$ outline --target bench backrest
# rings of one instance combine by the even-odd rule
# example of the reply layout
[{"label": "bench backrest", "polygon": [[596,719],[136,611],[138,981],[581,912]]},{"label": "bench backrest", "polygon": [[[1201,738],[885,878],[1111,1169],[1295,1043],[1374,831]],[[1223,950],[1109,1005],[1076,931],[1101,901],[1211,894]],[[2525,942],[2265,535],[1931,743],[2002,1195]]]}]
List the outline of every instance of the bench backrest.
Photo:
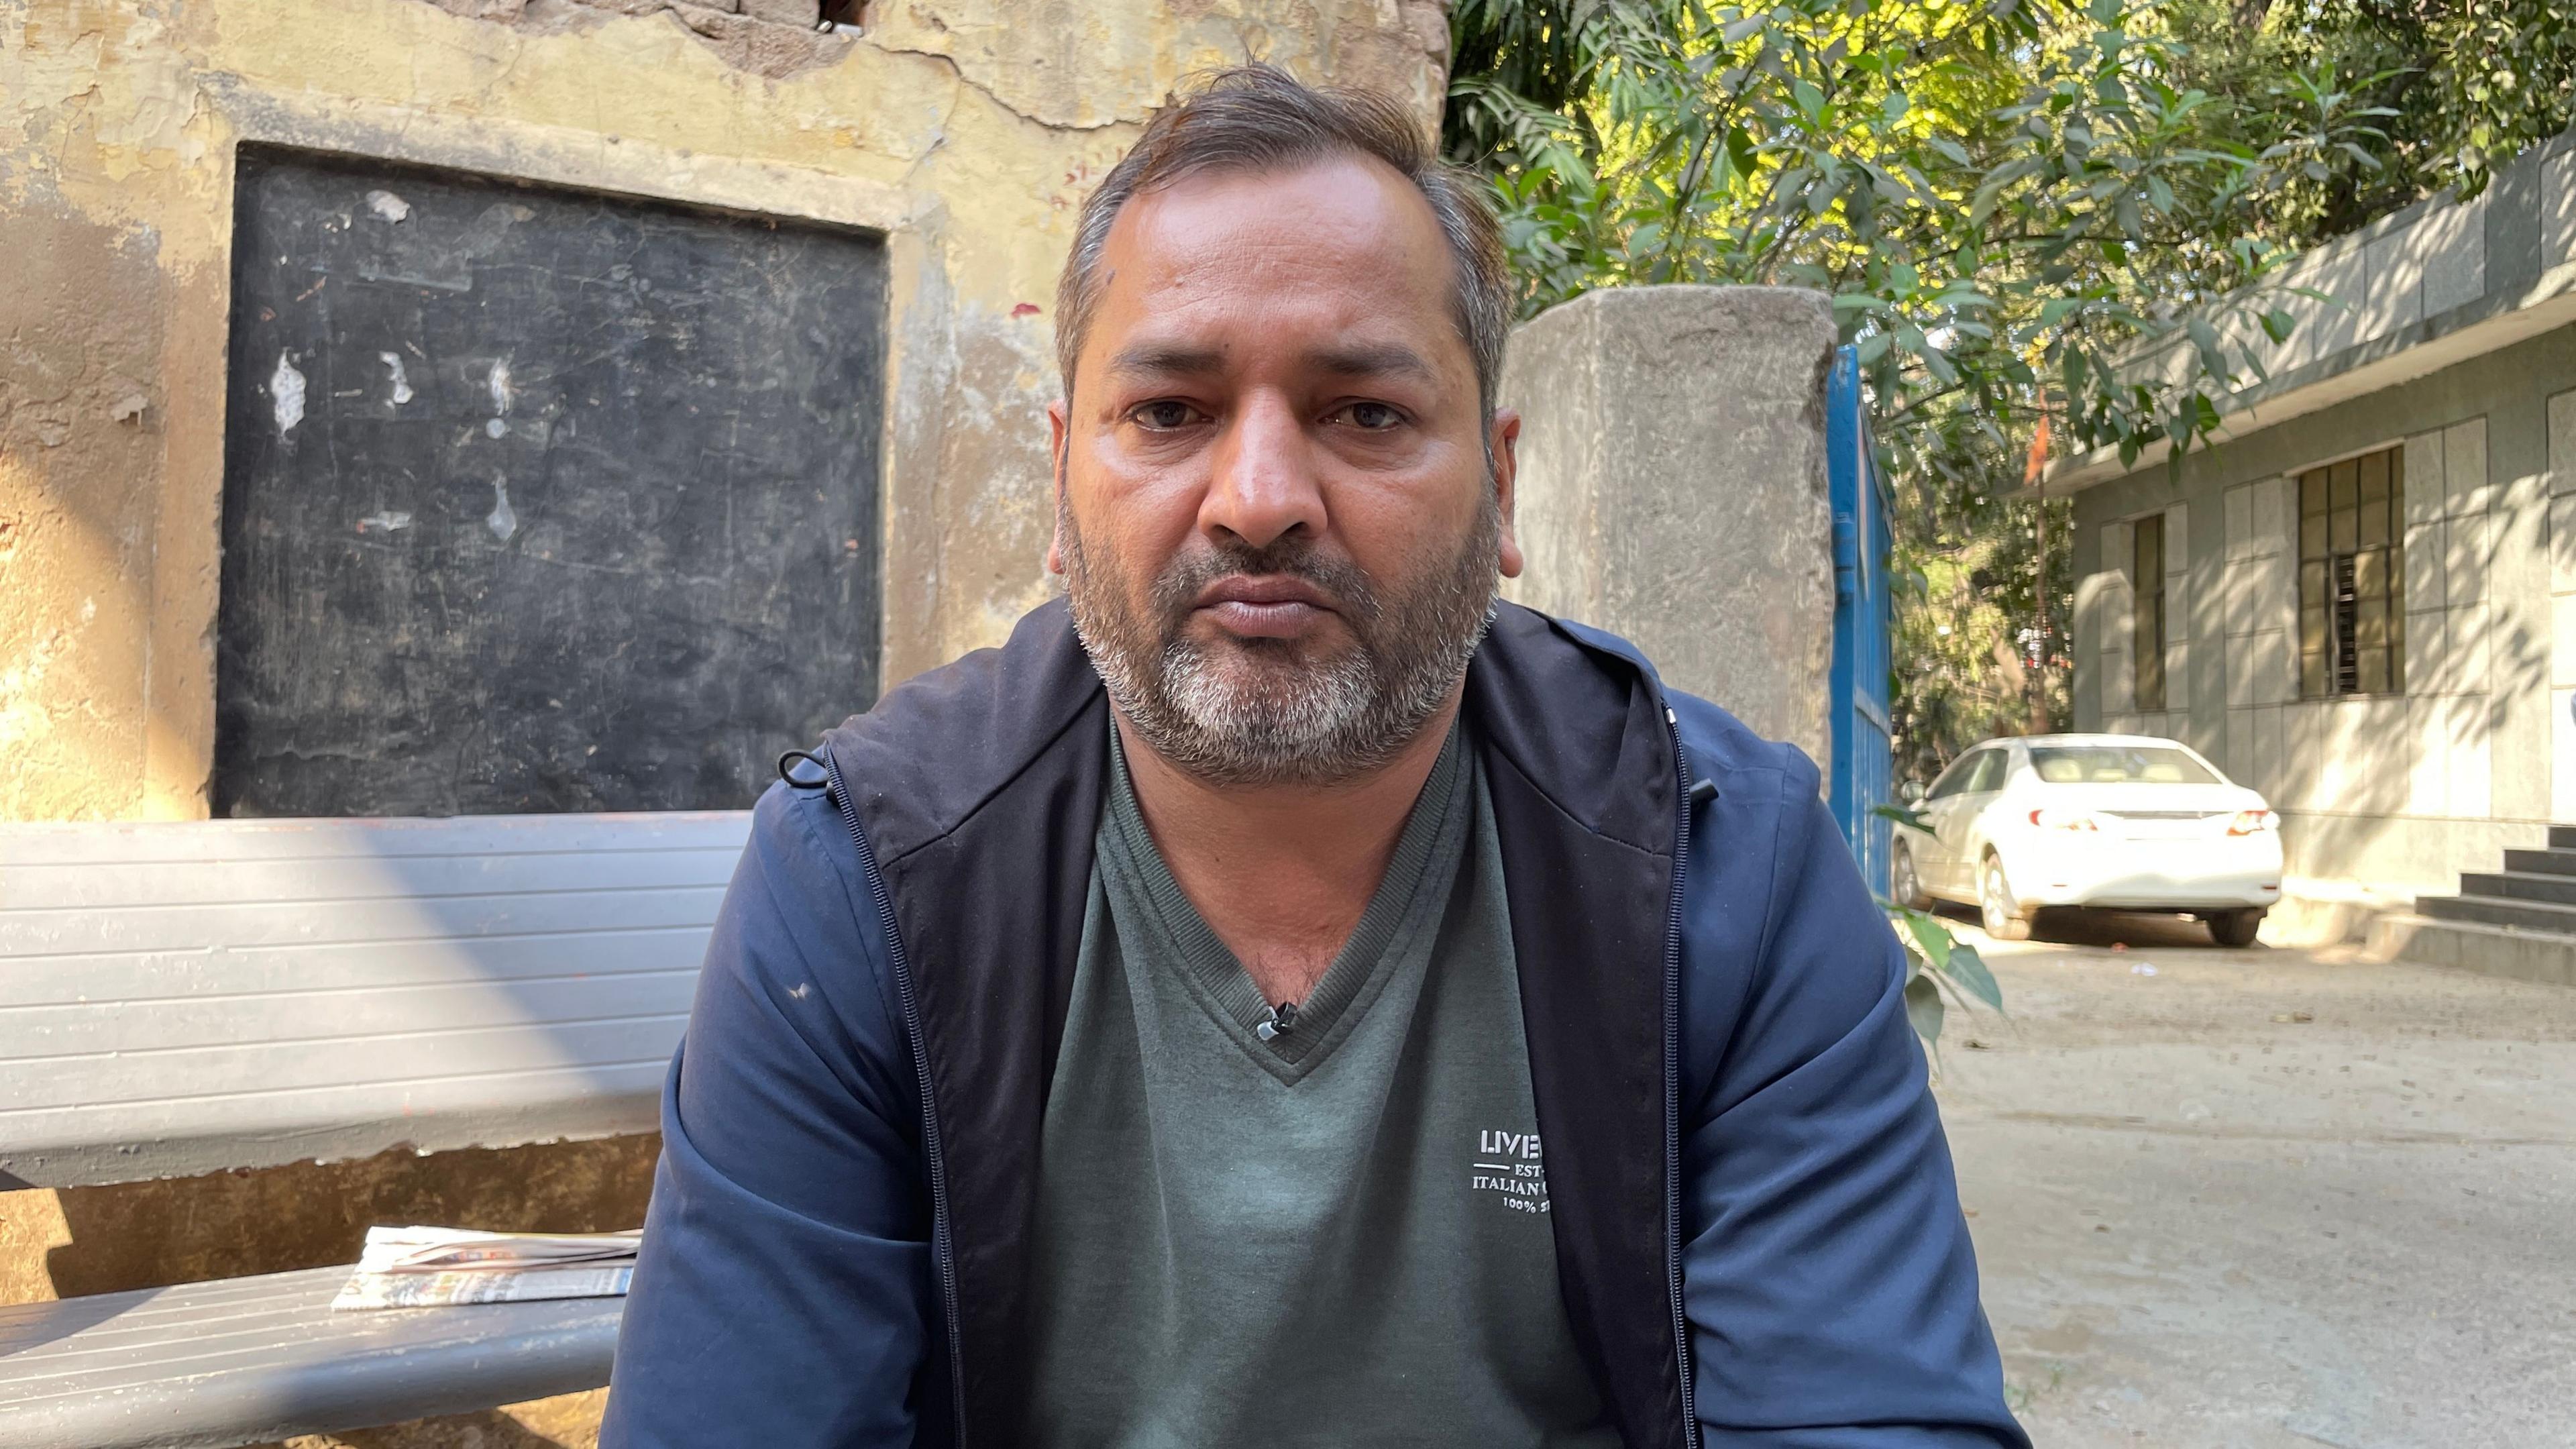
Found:
[{"label": "bench backrest", "polygon": [[711,923],[748,831],[748,812],[383,819],[0,825],[0,1187],[84,1185],[365,1155],[403,1144],[424,1151],[617,1134],[653,1127],[659,1085],[684,1023]]}]

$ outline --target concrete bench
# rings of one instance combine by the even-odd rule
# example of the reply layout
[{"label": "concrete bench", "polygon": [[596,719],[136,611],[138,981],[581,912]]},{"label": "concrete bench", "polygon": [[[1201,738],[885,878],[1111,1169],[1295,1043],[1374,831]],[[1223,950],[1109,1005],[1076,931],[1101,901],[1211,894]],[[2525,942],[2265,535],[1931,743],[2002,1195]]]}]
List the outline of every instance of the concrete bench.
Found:
[{"label": "concrete bench", "polygon": [[234,1446],[471,1410],[587,1389],[605,1384],[623,1302],[622,1298],[335,1313],[327,1306],[349,1273],[343,1267],[80,1298],[61,1303],[0,1308],[0,1441],[16,1449],[176,1449],[181,1446]]},{"label": "concrete bench", "polygon": [[[749,828],[747,812],[403,819],[0,825],[0,1188],[85,1186],[411,1150],[494,1147],[650,1130],[715,912]],[[0,1309],[0,1444],[240,1444],[492,1405],[605,1384],[620,1300],[329,1314],[323,1307],[346,1268]]]}]

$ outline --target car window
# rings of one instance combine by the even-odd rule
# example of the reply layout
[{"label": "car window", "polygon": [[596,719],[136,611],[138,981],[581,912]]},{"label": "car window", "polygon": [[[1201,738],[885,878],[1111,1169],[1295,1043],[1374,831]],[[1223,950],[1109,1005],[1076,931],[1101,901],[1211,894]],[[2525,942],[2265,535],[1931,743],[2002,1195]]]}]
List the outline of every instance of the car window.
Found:
[{"label": "car window", "polygon": [[1926,794],[1926,799],[1938,799],[1957,794],[1966,788],[1970,777],[1979,767],[1979,761],[1984,752],[1977,751],[1961,757],[1955,761],[1937,778]]},{"label": "car window", "polygon": [[2054,784],[2118,783],[2220,784],[2214,774],[2180,749],[2153,746],[2093,745],[2033,747],[2031,751],[2033,770],[2043,782]]},{"label": "car window", "polygon": [[1990,748],[1979,752],[1974,775],[1964,787],[1964,793],[1989,793],[2002,789],[2008,756],[2004,750]]}]

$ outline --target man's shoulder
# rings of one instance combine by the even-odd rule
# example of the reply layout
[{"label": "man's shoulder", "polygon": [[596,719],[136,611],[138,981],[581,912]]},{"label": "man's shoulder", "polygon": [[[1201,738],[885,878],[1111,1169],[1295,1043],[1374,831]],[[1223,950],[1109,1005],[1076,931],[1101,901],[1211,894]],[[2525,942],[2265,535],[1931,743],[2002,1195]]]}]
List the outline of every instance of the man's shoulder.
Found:
[{"label": "man's shoulder", "polygon": [[879,853],[899,854],[953,830],[1053,750],[1096,738],[1105,747],[1105,694],[1073,630],[1069,610],[1060,597],[1026,614],[1002,647],[977,650],[889,689],[872,708],[826,733],[822,743],[847,787]]},{"label": "man's shoulder", "polygon": [[1771,774],[1780,777],[1784,793],[1794,791],[1815,794],[1822,779],[1818,765],[1797,745],[1763,737],[1721,706],[1688,692],[1668,689],[1665,694],[1695,772],[1704,777],[1718,772]]},{"label": "man's shoulder", "polygon": [[1651,659],[1631,641],[1602,629],[1566,620],[1551,620],[1555,628],[1581,647],[1628,662],[1664,700],[1695,775],[1706,777],[1721,772],[1773,772],[1783,777],[1784,783],[1814,791],[1820,776],[1816,764],[1797,746],[1763,737],[1719,704],[1665,683]]}]

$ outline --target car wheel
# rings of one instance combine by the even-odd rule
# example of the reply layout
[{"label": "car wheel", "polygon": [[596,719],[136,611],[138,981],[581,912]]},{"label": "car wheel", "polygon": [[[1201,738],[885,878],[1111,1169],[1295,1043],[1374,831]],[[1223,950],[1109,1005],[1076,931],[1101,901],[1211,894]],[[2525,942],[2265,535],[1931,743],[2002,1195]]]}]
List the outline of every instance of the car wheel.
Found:
[{"label": "car wheel", "polygon": [[2021,912],[2012,895],[1999,858],[1990,852],[1984,857],[1979,876],[1979,905],[1982,928],[1989,937],[1998,940],[2016,941],[2029,939],[2032,923]]},{"label": "car wheel", "polygon": [[1891,867],[1891,896],[1897,903],[1909,909],[1920,911],[1932,909],[1933,899],[1922,890],[1918,873],[1908,846],[1900,842],[1895,846]]},{"label": "car wheel", "polygon": [[2214,942],[2221,946],[2235,948],[2250,946],[2256,942],[2260,926],[2266,914],[2263,908],[2250,908],[2214,913],[2206,919]]}]

